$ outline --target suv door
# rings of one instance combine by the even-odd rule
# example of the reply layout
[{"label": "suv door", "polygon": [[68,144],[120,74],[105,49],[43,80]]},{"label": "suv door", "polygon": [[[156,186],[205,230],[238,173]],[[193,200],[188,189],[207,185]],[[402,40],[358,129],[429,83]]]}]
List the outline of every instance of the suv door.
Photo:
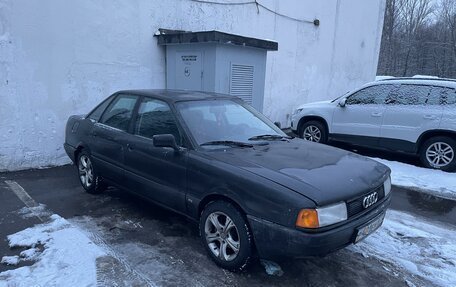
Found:
[{"label": "suv door", "polygon": [[175,136],[177,145],[181,146],[183,141],[178,126],[175,116],[169,105],[165,102],[154,98],[144,97],[141,101],[136,116],[135,114],[134,132],[129,141],[125,155],[126,181],[130,190],[135,191],[142,195],[177,211],[185,211],[186,171],[187,153],[185,150],[181,152],[177,152],[171,148],[154,147],[152,137],[159,134],[172,134]]},{"label": "suv door", "polygon": [[345,106],[337,106],[334,111],[331,133],[331,137],[335,139],[363,145],[374,146],[378,145],[378,141],[385,108],[385,99],[394,86],[389,84],[379,84],[373,86],[367,87],[356,92],[346,97]]},{"label": "suv door", "polygon": [[133,95],[119,94],[109,105],[98,122],[94,123],[90,136],[91,137],[89,146],[95,167],[103,177],[118,184],[122,185],[124,177],[123,167],[124,159],[124,149],[128,136],[128,131],[131,121],[132,116],[138,97]]},{"label": "suv door", "polygon": [[442,106],[442,117],[441,122],[439,128],[445,130],[449,130],[456,131],[456,112],[455,114],[456,106],[456,89],[450,88],[444,88],[444,90],[442,91],[440,103]]},{"label": "suv door", "polygon": [[387,106],[381,129],[381,145],[391,149],[408,152],[415,152],[416,146],[415,144],[422,133],[428,130],[438,129],[442,115],[442,107],[439,102],[441,93],[443,88],[426,85],[408,84],[401,84],[399,87],[393,90],[387,99]]}]

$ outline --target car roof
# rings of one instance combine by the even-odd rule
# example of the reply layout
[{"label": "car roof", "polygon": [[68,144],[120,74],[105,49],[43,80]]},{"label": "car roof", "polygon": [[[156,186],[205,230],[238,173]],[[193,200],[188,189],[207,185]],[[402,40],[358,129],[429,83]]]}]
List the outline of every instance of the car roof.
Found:
[{"label": "car roof", "polygon": [[438,86],[443,87],[456,88],[456,79],[436,78],[430,77],[432,78],[418,77],[394,77],[396,78],[391,78],[379,80],[374,82],[369,83],[372,84],[406,84],[425,85]]},{"label": "car roof", "polygon": [[216,93],[212,92],[196,91],[183,90],[161,89],[138,89],[134,90],[123,90],[116,93],[132,94],[142,96],[147,96],[159,99],[165,101],[173,103],[181,101],[211,100],[212,99],[238,99],[237,97],[229,95]]}]

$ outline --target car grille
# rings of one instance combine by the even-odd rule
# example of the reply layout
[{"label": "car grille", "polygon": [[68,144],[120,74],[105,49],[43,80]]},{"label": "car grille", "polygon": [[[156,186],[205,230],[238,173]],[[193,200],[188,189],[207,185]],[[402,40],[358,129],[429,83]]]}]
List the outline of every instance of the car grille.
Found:
[{"label": "car grille", "polygon": [[384,191],[384,186],[382,185],[375,189],[355,199],[351,200],[347,202],[347,212],[348,218],[349,218],[365,210],[363,206],[363,201],[364,197],[374,192],[378,192],[378,199],[376,203],[366,209],[371,209],[375,207],[384,197],[385,196]]}]

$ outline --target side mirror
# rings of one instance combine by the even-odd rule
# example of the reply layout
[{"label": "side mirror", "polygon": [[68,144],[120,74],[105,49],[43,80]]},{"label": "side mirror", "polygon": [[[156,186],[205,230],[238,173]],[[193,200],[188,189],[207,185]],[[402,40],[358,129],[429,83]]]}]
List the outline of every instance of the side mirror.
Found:
[{"label": "side mirror", "polygon": [[177,146],[176,141],[174,135],[170,134],[160,134],[158,135],[154,135],[152,139],[153,139],[153,145],[156,147],[167,147],[172,148],[176,151],[179,151],[179,147]]},{"label": "side mirror", "polygon": [[339,102],[338,105],[341,107],[345,107],[346,105],[346,101],[347,99],[346,98],[342,98]]},{"label": "side mirror", "polygon": [[281,123],[279,122],[274,122],[274,123],[277,127],[281,129]]}]

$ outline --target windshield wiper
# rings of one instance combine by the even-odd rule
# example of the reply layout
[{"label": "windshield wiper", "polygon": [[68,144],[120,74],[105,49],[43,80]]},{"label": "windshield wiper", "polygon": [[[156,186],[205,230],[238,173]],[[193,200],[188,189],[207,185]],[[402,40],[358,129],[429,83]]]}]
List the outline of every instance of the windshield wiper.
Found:
[{"label": "windshield wiper", "polygon": [[254,136],[248,139],[249,140],[253,141],[258,140],[278,140],[287,139],[291,139],[294,137],[288,136],[276,135],[264,134],[266,135],[262,135]]},{"label": "windshield wiper", "polygon": [[220,140],[222,141],[211,141],[201,144],[201,146],[218,145],[234,146],[239,147],[253,147],[253,145],[248,143],[243,142],[224,140]]}]

